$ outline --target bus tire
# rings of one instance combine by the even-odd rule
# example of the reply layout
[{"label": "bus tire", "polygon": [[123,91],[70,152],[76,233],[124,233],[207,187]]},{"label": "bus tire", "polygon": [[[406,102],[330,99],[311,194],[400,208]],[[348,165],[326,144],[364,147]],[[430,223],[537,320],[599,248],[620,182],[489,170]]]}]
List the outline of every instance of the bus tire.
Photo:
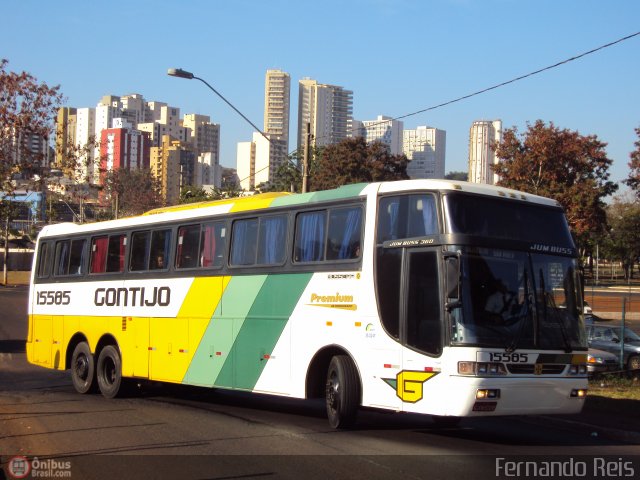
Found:
[{"label": "bus tire", "polygon": [[355,421],[360,399],[360,384],[357,370],[353,362],[349,356],[345,355],[337,355],[332,358],[328,368],[325,395],[326,406],[328,418],[331,427],[338,429],[350,427]]},{"label": "bus tire", "polygon": [[97,363],[96,373],[99,389],[103,396],[107,398],[113,398],[118,395],[122,383],[121,364],[121,360],[120,355],[116,347],[112,345],[106,345],[100,352]]},{"label": "bus tire", "polygon": [[75,390],[81,394],[85,394],[94,391],[96,386],[95,369],[95,361],[88,344],[85,342],[81,342],[76,345],[73,352],[70,365],[72,382]]}]

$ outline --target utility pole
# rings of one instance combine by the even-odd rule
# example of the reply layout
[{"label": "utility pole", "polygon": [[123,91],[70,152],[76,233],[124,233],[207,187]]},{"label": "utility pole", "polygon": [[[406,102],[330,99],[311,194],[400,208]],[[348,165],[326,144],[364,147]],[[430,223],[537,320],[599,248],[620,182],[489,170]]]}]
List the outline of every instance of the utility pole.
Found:
[{"label": "utility pole", "polygon": [[302,181],[302,193],[306,193],[308,189],[308,179],[309,161],[310,139],[311,134],[310,131],[310,123],[307,121],[305,129],[305,137],[303,158],[302,173],[303,174]]},{"label": "utility pole", "polygon": [[9,212],[10,208],[9,207],[7,211],[5,227],[5,231],[4,254],[3,277],[3,285],[7,286],[8,282],[8,266],[9,244]]}]

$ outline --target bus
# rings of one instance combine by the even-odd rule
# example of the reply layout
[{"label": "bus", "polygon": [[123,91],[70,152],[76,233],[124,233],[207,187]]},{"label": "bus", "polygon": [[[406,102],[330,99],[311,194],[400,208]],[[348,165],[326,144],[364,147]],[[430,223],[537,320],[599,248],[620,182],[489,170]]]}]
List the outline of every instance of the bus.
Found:
[{"label": "bus", "polygon": [[98,390],[107,398],[117,397],[127,382],[145,380],[261,393],[303,399],[324,398],[330,426],[338,429],[352,425],[361,407],[432,415],[436,421],[453,424],[462,417],[532,414],[564,414],[580,412],[587,392],[587,354],[579,262],[562,207],[554,200],[499,187],[440,180],[405,180],[401,181],[348,185],[332,190],[300,194],[274,193],[156,209],[139,216],[90,224],[47,225],[38,237],[30,285],[27,354],[29,362],[49,368],[71,371],[72,386],[81,394]]}]

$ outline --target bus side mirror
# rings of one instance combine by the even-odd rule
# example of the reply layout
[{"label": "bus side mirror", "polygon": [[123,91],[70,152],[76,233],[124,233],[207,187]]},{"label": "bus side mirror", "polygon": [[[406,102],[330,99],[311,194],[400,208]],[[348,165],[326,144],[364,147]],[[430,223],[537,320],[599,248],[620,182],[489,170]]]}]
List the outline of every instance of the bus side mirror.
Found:
[{"label": "bus side mirror", "polygon": [[461,276],[459,255],[455,254],[450,254],[445,256],[446,292],[447,293],[445,307],[450,312],[455,308],[461,307],[460,292],[460,278]]}]

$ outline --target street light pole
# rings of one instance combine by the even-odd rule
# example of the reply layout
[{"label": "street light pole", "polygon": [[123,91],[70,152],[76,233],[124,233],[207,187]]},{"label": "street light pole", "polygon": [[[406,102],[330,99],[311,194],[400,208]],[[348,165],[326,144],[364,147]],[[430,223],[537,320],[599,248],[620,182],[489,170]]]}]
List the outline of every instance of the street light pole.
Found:
[{"label": "street light pole", "polygon": [[203,79],[194,75],[192,72],[187,71],[180,68],[171,68],[167,70],[167,75],[179,78],[190,79],[195,79],[200,81],[203,83],[212,91],[218,96],[237,113],[246,121],[268,141],[271,142],[270,138],[259,128],[253,123],[232,104],[228,100],[206,81]]}]

